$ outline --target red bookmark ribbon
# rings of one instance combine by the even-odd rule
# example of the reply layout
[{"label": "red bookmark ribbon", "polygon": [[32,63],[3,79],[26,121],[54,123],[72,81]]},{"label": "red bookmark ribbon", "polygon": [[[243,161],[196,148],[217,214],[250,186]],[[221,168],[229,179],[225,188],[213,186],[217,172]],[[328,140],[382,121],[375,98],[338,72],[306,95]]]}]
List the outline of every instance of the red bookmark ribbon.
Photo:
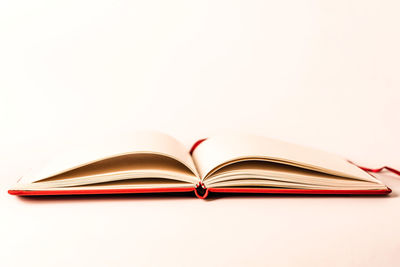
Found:
[{"label": "red bookmark ribbon", "polygon": [[205,139],[201,139],[195,142],[191,148],[189,153],[192,155],[195,149],[203,142],[208,138],[203,138]]},{"label": "red bookmark ribbon", "polygon": [[351,161],[348,161],[363,170],[369,172],[378,173],[384,171],[386,169],[388,171],[400,176],[400,171],[393,168],[386,166],[382,166],[384,167],[374,169],[366,167],[365,167],[358,165]]},{"label": "red bookmark ribbon", "polygon": [[385,169],[391,172],[400,176],[400,171],[390,167],[386,166],[384,166],[380,168],[375,169],[364,167],[357,165],[355,166],[357,166],[361,169],[365,171],[376,173],[378,173],[384,171]]}]

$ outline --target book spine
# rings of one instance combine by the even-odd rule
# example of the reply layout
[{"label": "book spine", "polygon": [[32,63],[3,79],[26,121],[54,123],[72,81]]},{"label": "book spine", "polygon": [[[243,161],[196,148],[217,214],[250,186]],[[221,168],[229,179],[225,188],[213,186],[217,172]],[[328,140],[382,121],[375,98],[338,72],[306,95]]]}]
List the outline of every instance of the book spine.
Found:
[{"label": "book spine", "polygon": [[205,187],[205,185],[201,182],[197,184],[194,191],[196,196],[201,199],[205,199],[208,195],[209,191],[209,189]]}]

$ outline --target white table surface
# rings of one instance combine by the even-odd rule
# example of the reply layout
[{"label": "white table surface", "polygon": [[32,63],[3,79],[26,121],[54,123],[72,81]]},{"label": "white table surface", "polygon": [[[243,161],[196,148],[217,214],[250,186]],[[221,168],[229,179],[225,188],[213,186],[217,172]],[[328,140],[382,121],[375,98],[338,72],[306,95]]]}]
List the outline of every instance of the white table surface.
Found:
[{"label": "white table surface", "polygon": [[193,197],[121,196],[115,197],[23,198],[7,195],[6,190],[20,177],[57,149],[94,136],[105,139],[111,134],[129,134],[135,130],[156,129],[173,135],[189,147],[197,139],[221,132],[242,130],[326,150],[371,167],[378,167],[384,164],[400,169],[400,109],[400,43],[399,1],[294,1],[95,1],[21,1],[2,1],[0,10],[0,266],[281,266],[400,266],[400,178],[387,173],[379,176],[394,192],[387,197],[233,196],[200,200]]},{"label": "white table surface", "polygon": [[399,199],[400,179],[387,176],[382,178],[395,192],[389,197],[347,197],[277,196],[230,196],[201,200],[191,196],[156,197],[151,196],[79,197],[53,198],[24,198],[9,196],[3,192],[1,199],[1,246],[3,266],[153,266],[201,266],[205,264],[213,266],[310,266],[395,266],[399,265],[400,233],[398,226],[400,222]]}]

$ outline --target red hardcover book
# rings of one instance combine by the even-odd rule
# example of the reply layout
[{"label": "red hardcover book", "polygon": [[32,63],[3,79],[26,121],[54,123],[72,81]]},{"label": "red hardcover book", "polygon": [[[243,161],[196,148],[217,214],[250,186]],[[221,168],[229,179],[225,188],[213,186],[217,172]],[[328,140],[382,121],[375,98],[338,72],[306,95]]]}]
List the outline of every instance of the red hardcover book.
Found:
[{"label": "red hardcover book", "polygon": [[[175,139],[165,134],[149,132],[134,135],[128,140],[113,140],[105,140],[102,144],[82,145],[62,154],[52,162],[37,171],[25,176],[12,188],[8,192],[13,195],[26,196],[51,195],[114,194],[192,192],[199,198],[205,198],[211,193],[297,194],[366,195],[382,195],[389,194],[391,190],[368,172],[378,172],[383,169],[369,169],[360,167],[340,157],[321,151],[259,136],[238,134],[222,135],[200,140],[195,143],[190,150]],[[394,168],[386,167],[390,171],[399,174]]]}]

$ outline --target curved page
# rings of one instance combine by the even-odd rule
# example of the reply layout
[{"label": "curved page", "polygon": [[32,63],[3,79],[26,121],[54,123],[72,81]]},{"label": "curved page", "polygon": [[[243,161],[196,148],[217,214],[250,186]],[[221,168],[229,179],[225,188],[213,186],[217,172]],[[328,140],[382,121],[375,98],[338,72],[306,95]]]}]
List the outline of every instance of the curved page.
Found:
[{"label": "curved page", "polygon": [[31,183],[64,173],[89,164],[106,159],[125,155],[140,154],[153,154],[165,156],[176,160],[182,163],[195,176],[197,176],[197,172],[191,157],[187,150],[182,144],[172,137],[168,135],[156,132],[143,132],[134,134],[128,138],[105,140],[101,142],[93,142],[69,149],[68,151],[58,155],[40,170],[22,178],[20,183]]},{"label": "curved page", "polygon": [[326,152],[259,136],[240,134],[232,134],[228,135],[221,135],[209,138],[197,147],[192,156],[202,180],[227,163],[250,159],[263,159],[306,168],[339,176],[358,179],[366,181],[377,182],[377,180],[344,159],[340,157]]}]

